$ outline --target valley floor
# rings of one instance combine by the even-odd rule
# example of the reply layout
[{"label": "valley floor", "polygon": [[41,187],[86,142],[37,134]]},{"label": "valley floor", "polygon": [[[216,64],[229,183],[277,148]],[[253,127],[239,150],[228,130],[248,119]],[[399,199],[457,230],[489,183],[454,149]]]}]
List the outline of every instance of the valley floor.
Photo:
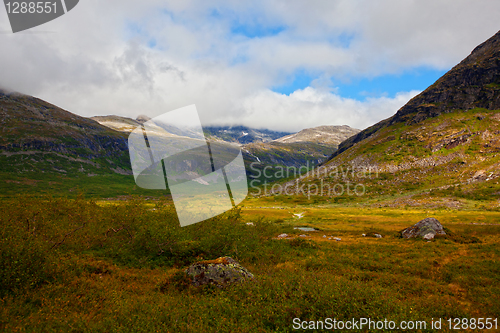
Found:
[{"label": "valley floor", "polygon": [[[464,209],[413,207],[408,208],[374,207],[373,203],[337,205],[325,201],[313,203],[298,197],[248,198],[243,207],[207,221],[183,228],[178,227],[171,201],[163,200],[136,200],[45,199],[23,198],[2,200],[0,274],[3,281],[0,292],[0,331],[20,332],[289,332],[305,321],[308,327],[328,318],[345,321],[367,318],[376,321],[426,321],[426,328],[409,331],[431,331],[431,322],[442,318],[442,331],[450,331],[448,319],[467,318],[470,325],[478,318],[491,318],[490,322],[498,327],[500,310],[500,211],[479,209],[469,202]],[[198,288],[186,285],[177,277],[192,262],[226,255],[235,258],[255,275],[254,281],[221,289],[208,287]],[[426,217],[436,217],[450,233],[448,237],[432,240],[406,240],[399,237],[399,231]],[[302,231],[294,227],[311,227],[317,231]],[[284,233],[289,236],[283,239],[276,236]],[[376,331],[365,326],[361,331]],[[369,237],[379,233],[383,238]]]}]

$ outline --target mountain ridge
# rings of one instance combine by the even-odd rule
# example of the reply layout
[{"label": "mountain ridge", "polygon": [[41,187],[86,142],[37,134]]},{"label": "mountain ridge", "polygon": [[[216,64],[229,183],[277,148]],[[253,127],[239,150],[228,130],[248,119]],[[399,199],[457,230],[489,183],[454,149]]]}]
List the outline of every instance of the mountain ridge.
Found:
[{"label": "mountain ridge", "polygon": [[350,137],[360,132],[360,130],[352,128],[347,125],[335,126],[337,125],[324,125],[315,127],[304,129],[296,133],[292,134],[273,140],[273,142],[289,143],[298,142],[312,142],[320,144],[331,144],[338,145],[345,140]]},{"label": "mountain ridge", "polygon": [[[353,128],[347,125],[323,125],[311,128],[307,128],[295,133],[283,132],[266,129],[258,129],[240,125],[234,125],[232,126],[204,126],[204,130],[206,135],[209,140],[219,140],[236,143],[242,145],[253,143],[286,143],[309,142],[326,145],[337,145],[349,137],[361,131]],[[109,128],[126,133],[133,131],[136,127],[151,119],[147,116],[143,115],[139,116],[135,119],[119,116],[109,115],[107,116],[94,116],[89,118]]]},{"label": "mountain ridge", "polygon": [[339,149],[328,159],[330,160],[355,144],[367,138],[383,128],[402,122],[409,124],[418,123],[430,117],[436,117],[443,113],[454,112],[460,110],[466,110],[474,108],[483,108],[491,110],[500,108],[500,31],[486,41],[477,46],[468,56],[421,93],[413,98],[396,112],[396,114],[369,127],[339,145]]},{"label": "mountain ridge", "polygon": [[[208,141],[225,141],[239,144],[242,150],[247,169],[248,175],[252,176],[256,173],[261,173],[257,170],[267,167],[293,167],[297,168],[307,165],[311,167],[325,161],[337,147],[339,143],[359,131],[346,125],[340,126],[322,126],[306,129],[296,133],[279,132],[265,129],[255,129],[244,126],[208,126],[203,128]],[[150,118],[146,116],[140,116],[136,119],[117,116],[96,116],[91,118],[103,125],[126,133],[131,131]],[[163,129],[169,131],[168,127]]]}]

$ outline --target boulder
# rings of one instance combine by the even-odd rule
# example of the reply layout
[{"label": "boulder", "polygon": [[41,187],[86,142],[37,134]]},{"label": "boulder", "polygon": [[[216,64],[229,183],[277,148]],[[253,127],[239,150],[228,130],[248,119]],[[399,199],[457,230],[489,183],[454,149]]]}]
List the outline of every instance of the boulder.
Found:
[{"label": "boulder", "polygon": [[443,227],[437,219],[433,218],[427,218],[420,221],[414,225],[405,229],[401,232],[404,239],[405,238],[412,238],[421,237],[427,240],[433,239],[435,235],[446,235],[445,231],[444,231]]},{"label": "boulder", "polygon": [[242,282],[249,279],[253,279],[254,275],[233,259],[229,257],[221,257],[214,260],[198,262],[193,264],[186,269],[186,273],[190,278],[194,286],[199,286],[207,284],[212,284],[221,288],[229,284],[236,282]]}]

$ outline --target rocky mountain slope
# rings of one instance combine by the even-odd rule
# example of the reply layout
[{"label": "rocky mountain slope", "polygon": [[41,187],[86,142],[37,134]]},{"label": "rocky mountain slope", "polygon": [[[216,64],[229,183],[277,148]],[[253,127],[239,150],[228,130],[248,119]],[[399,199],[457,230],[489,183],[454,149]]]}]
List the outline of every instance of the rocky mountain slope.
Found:
[{"label": "rocky mountain slope", "polygon": [[[500,188],[498,184],[500,173],[500,32],[475,49],[470,55],[423,92],[411,100],[393,116],[361,132],[342,143],[329,161],[315,172],[303,177],[298,181],[304,184],[315,185],[327,195],[329,188],[338,184],[346,186],[346,181],[353,185],[359,184],[358,190],[374,198],[402,194],[423,198],[432,194],[468,198],[500,199]],[[289,182],[292,188],[298,187],[297,183]]]},{"label": "rocky mountain slope", "polygon": [[3,172],[11,172],[18,173],[27,172],[67,174],[73,172],[88,174],[105,173],[116,173],[127,174],[130,170],[126,135],[101,125],[93,120],[78,116],[37,98],[25,95],[0,91],[0,121],[2,128],[0,135],[0,162]]},{"label": "rocky mountain slope", "polygon": [[491,110],[500,110],[500,31],[473,50],[470,55],[434,83],[423,92],[412,99],[398,111],[395,115],[368,128],[342,143],[332,157],[337,156],[358,142],[362,141],[381,129],[399,123],[404,123],[408,125],[418,123],[428,118],[435,117],[445,113],[465,111],[475,108],[483,108]]}]

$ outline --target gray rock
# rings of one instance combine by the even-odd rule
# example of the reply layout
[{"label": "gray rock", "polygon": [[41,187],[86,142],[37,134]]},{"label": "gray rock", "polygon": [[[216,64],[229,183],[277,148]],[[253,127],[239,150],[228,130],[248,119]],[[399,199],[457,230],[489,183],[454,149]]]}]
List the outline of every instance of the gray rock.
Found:
[{"label": "gray rock", "polygon": [[193,264],[186,269],[186,274],[191,278],[193,286],[199,286],[207,284],[212,284],[220,288],[236,282],[243,282],[249,279],[253,279],[255,276],[233,259],[229,257],[221,257],[214,260],[198,262]]},{"label": "gray rock", "polygon": [[428,233],[422,237],[425,239],[428,240],[434,239],[435,234],[431,232]]},{"label": "gray rock", "polygon": [[403,230],[402,233],[403,238],[412,238],[421,237],[427,239],[427,240],[432,239],[437,235],[446,235],[445,231],[444,231],[443,227],[437,219],[433,218],[427,218],[420,221],[414,225]]},{"label": "gray rock", "polygon": [[365,235],[365,233],[361,235],[364,237],[378,238],[382,238],[384,237],[380,234],[373,232],[370,232],[366,233]]}]

